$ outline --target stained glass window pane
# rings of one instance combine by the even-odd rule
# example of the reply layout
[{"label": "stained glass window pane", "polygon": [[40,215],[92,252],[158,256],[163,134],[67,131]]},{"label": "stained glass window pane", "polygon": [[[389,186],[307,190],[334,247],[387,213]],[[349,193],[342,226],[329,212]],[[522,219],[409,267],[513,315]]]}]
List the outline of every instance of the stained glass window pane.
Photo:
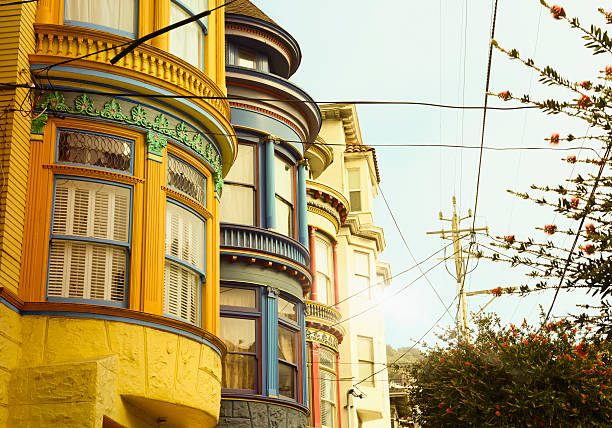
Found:
[{"label": "stained glass window pane", "polygon": [[93,166],[117,170],[127,172],[131,172],[132,149],[132,145],[130,141],[103,135],[74,131],[61,130],[58,137],[57,158],[58,162],[63,162]]}]

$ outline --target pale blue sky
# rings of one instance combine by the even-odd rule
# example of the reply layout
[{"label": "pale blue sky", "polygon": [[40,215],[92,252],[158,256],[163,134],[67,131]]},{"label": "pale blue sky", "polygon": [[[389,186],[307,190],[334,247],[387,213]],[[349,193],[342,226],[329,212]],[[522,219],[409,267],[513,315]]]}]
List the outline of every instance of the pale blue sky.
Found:
[{"label": "pale blue sky", "polygon": [[[303,52],[302,64],[292,81],[307,91],[315,100],[406,100],[462,105],[482,105],[483,101],[493,0],[372,1],[356,0],[316,0],[293,2],[278,0],[252,0],[259,7],[296,38]],[[452,195],[456,195],[463,216],[474,205],[478,150],[378,147],[377,154],[382,177],[381,186],[415,257],[419,261],[442,247],[441,239],[424,233],[445,226],[438,219],[439,210],[450,217]],[[532,227],[549,223],[570,224],[552,212],[506,194],[506,189],[528,190],[530,184],[557,184],[582,170],[560,161],[567,152],[541,151],[484,152],[476,227],[488,225],[492,235],[544,236]],[[593,79],[604,58],[594,57],[583,47],[579,34],[541,8],[538,0],[499,0],[495,38],[501,45],[535,59],[537,64],[554,66],[573,82]],[[418,143],[479,145],[483,112],[408,106],[357,106],[365,145]],[[524,110],[510,112],[488,111],[485,146],[548,146],[544,139],[553,133],[581,135],[587,131],[587,124],[560,116],[548,116],[538,111]],[[443,312],[442,305],[423,278],[385,302],[387,342],[396,347],[407,345],[427,331]],[[568,94],[539,86],[536,76],[498,52],[493,53],[490,91],[510,90],[514,94],[530,93],[534,98]],[[524,298],[509,295],[497,299],[486,309],[497,312],[507,323],[537,319],[538,303],[548,309],[552,299],[551,291]],[[375,222],[385,229],[387,247],[381,258],[390,263],[394,274],[414,265],[379,195],[375,202]],[[511,285],[527,281],[517,269],[483,260],[467,280],[467,290],[479,290]],[[569,16],[579,16],[582,22],[606,26],[596,10],[607,2],[570,0],[562,3]],[[455,281],[441,265],[426,275],[448,305],[456,291]],[[579,293],[561,294],[554,313],[576,312],[574,304],[582,299]],[[394,294],[420,274],[416,269],[393,280],[386,292]],[[488,297],[468,297],[469,310],[476,310],[488,301]],[[446,315],[439,324],[441,328],[453,322]],[[489,98],[489,105],[503,104],[496,98]],[[479,242],[486,245],[491,240],[480,236]],[[423,269],[438,262],[434,257]],[[425,340],[431,343],[435,338],[432,333]],[[454,263],[447,266],[454,273]]]}]

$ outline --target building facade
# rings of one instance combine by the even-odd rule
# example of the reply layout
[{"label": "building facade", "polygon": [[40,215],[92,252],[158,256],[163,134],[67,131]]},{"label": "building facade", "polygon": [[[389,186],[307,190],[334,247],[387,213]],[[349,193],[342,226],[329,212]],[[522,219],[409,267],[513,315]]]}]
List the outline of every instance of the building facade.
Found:
[{"label": "building facade", "polygon": [[306,154],[310,165],[311,180],[307,181],[308,214],[311,242],[313,285],[308,299],[307,334],[311,365],[312,416],[310,423],[312,427],[390,427],[389,395],[386,368],[386,346],[384,332],[384,316],[380,301],[384,288],[390,282],[390,268],[378,258],[385,245],[383,230],[373,224],[372,200],[376,195],[380,175],[374,149],[363,144],[355,105],[348,104],[320,105],[323,119],[322,127],[315,143]]},{"label": "building facade", "polygon": [[237,143],[230,121],[230,107],[225,98],[225,27],[223,10],[139,45],[113,66],[110,61],[128,42],[223,2],[215,0],[118,0],[114,3],[94,0],[41,0],[0,6],[1,31],[4,43],[0,64],[1,93],[0,274],[0,426],[38,427],[167,426],[215,426],[218,422],[222,376],[222,357],[227,348],[219,337],[219,200],[223,179],[237,155]]},{"label": "building facade", "polygon": [[221,202],[221,222],[220,251],[221,255],[220,334],[228,349],[224,364],[220,427],[306,427],[309,410],[306,362],[305,305],[304,296],[312,284],[306,210],[306,176],[305,147],[315,139],[321,124],[320,111],[309,95],[288,80],[297,69],[301,59],[300,49],[294,38],[248,0],[229,4],[226,11],[226,82],[231,109],[231,118],[238,140],[238,154],[234,165],[226,177]]}]

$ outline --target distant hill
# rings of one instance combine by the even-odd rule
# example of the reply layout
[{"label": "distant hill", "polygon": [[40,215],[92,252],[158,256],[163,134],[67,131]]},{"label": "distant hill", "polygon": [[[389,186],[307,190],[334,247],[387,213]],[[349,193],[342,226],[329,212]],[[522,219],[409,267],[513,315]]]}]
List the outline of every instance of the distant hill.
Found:
[{"label": "distant hill", "polygon": [[399,369],[392,367],[388,368],[390,382],[391,381],[398,383],[403,383],[401,373],[402,373],[401,366],[406,364],[412,363],[423,357],[420,351],[416,349],[410,349],[410,347],[401,347],[396,350],[392,346],[387,344],[386,346],[387,362],[389,365],[393,364],[398,357],[403,356],[395,363],[400,365]]}]

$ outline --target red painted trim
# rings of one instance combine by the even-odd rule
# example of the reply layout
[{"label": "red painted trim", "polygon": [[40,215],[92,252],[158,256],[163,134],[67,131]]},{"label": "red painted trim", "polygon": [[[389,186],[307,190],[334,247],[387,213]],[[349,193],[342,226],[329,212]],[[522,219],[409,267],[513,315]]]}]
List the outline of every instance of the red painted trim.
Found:
[{"label": "red painted trim", "polygon": [[316,262],[315,239],[315,233],[317,228],[313,226],[309,226],[310,249],[311,257],[311,269],[312,275],[311,296],[311,300],[318,301],[317,288]]},{"label": "red painted trim", "polygon": [[336,382],[337,390],[336,405],[338,413],[338,428],[342,428],[342,422],[341,415],[342,415],[340,403],[340,385],[339,381],[340,377],[339,362],[339,353],[336,353],[336,368],[337,378]]},{"label": "red painted trim", "polygon": [[313,425],[316,428],[321,427],[321,418],[320,399],[319,358],[319,345],[313,341],[312,346],[312,369],[311,373],[312,379],[312,401],[311,406]]},{"label": "red painted trim", "polygon": [[338,243],[336,239],[333,244],[333,265],[334,273],[333,272],[334,281],[335,306],[336,309],[339,310],[339,287],[338,266],[338,262],[337,251]]}]

